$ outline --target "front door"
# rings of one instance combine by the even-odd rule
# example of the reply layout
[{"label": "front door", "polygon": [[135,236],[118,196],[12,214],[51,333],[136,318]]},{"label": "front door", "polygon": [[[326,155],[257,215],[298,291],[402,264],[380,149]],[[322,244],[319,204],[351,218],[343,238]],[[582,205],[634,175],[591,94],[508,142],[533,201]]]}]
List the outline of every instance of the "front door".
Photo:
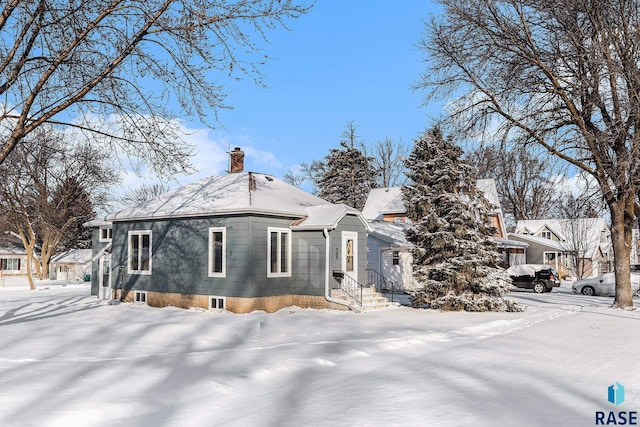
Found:
[{"label": "front door", "polygon": [[342,270],[348,275],[357,281],[358,281],[358,232],[344,232],[342,232]]},{"label": "front door", "polygon": [[111,254],[105,254],[100,258],[99,269],[99,292],[98,297],[102,300],[111,300],[112,296],[110,282],[110,270]]}]

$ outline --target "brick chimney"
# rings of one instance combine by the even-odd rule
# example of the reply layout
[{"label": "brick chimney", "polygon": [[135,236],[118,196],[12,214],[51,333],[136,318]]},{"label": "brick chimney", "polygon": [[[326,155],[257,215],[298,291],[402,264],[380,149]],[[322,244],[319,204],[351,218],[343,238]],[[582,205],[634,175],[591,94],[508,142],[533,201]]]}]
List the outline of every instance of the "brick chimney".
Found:
[{"label": "brick chimney", "polygon": [[233,151],[230,152],[230,173],[239,173],[243,172],[244,168],[244,153],[239,147],[235,147]]}]

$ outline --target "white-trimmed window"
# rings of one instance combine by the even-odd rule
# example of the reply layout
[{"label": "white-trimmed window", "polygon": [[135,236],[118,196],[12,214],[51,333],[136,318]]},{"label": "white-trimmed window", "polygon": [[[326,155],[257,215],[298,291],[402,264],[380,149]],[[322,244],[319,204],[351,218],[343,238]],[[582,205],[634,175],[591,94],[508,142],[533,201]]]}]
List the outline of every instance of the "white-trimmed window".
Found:
[{"label": "white-trimmed window", "polygon": [[267,277],[291,277],[291,230],[287,229],[275,228],[268,227],[267,256],[267,264],[268,266]]},{"label": "white-trimmed window", "polygon": [[552,235],[551,231],[542,231],[540,234],[541,237],[547,239],[552,239]]},{"label": "white-trimmed window", "polygon": [[99,241],[102,242],[108,242],[112,241],[112,227],[108,226],[101,226],[99,230]]},{"label": "white-trimmed window", "polygon": [[9,271],[20,271],[20,266],[21,262],[20,258],[4,258],[0,259],[0,270]]},{"label": "white-trimmed window", "polygon": [[142,304],[147,304],[147,292],[145,291],[134,291],[134,298],[133,302],[135,303]]},{"label": "white-trimmed window", "polygon": [[214,309],[226,309],[226,298],[221,296],[209,296],[209,310]]},{"label": "white-trimmed window", "polygon": [[211,227],[209,230],[208,273],[208,277],[226,277],[226,229],[219,227]]},{"label": "white-trimmed window", "polygon": [[128,274],[151,274],[152,268],[152,252],[151,248],[152,238],[152,232],[149,230],[145,230],[141,231],[129,231],[128,236]]}]

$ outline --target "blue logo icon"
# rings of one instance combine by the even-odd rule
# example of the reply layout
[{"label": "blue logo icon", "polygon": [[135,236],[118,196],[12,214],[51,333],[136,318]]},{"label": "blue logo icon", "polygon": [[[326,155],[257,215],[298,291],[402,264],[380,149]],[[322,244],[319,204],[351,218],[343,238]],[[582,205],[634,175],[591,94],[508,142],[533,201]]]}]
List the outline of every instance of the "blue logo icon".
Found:
[{"label": "blue logo icon", "polygon": [[623,403],[625,398],[624,393],[625,390],[623,385],[617,382],[615,384],[608,387],[608,400],[609,402],[618,406]]}]

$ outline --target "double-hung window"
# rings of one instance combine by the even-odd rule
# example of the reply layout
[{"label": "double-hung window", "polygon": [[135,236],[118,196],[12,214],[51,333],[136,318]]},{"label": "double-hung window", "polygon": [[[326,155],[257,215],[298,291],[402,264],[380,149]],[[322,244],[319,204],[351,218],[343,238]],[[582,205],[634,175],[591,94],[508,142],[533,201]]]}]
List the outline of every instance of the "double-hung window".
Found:
[{"label": "double-hung window", "polygon": [[208,274],[209,277],[226,277],[226,229],[219,227],[211,227],[209,229]]},{"label": "double-hung window", "polygon": [[102,242],[110,242],[112,239],[112,227],[103,226],[105,227],[100,227],[99,233],[99,241]]},{"label": "double-hung window", "polygon": [[11,271],[19,271],[20,269],[20,258],[2,258],[4,259],[0,259],[0,270]]},{"label": "double-hung window", "polygon": [[268,266],[267,277],[291,277],[291,230],[278,228],[268,228],[268,234],[267,251],[268,258],[267,260]]},{"label": "double-hung window", "polygon": [[151,274],[152,268],[152,233],[149,229],[142,231],[129,231],[128,236],[128,274]]}]

